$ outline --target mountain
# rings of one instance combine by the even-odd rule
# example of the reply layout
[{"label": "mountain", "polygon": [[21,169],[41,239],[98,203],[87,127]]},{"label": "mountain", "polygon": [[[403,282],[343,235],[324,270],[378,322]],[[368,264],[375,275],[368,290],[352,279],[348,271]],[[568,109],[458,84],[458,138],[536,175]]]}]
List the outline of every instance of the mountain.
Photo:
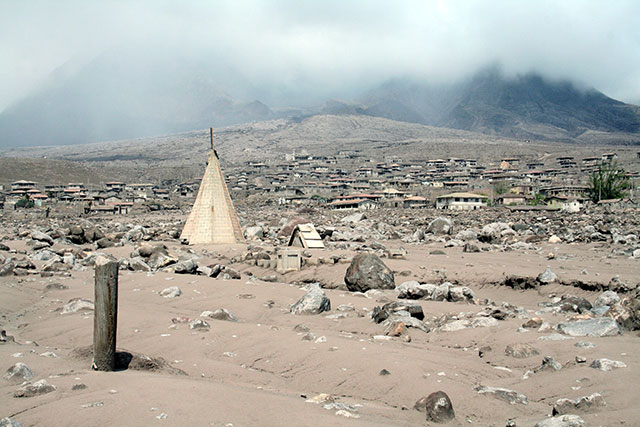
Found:
[{"label": "mountain", "polygon": [[258,100],[243,101],[258,91],[235,69],[213,58],[202,58],[185,53],[130,48],[109,50],[83,66],[68,64],[55,72],[43,86],[26,99],[4,110],[0,116],[0,146],[9,147],[43,145],[76,144],[172,133],[194,129],[273,119],[276,115],[268,106]]},{"label": "mountain", "polygon": [[[54,72],[45,84],[27,98],[0,112],[0,148],[87,143],[171,134],[192,130],[284,118],[302,119],[316,114],[369,116],[439,127],[480,132],[489,135],[522,140],[532,139],[587,143],[614,141],[618,143],[638,143],[640,139],[640,108],[614,100],[593,89],[584,89],[566,81],[552,81],[534,73],[507,78],[497,67],[486,68],[460,83],[438,84],[398,77],[364,91],[363,95],[349,101],[329,100],[317,107],[310,106],[322,99],[346,94],[345,87],[333,94],[331,89],[302,78],[288,85],[276,80],[283,76],[264,78],[258,83],[247,78],[241,70],[227,63],[221,53],[196,54],[183,47],[152,48],[134,47],[110,49],[84,64],[69,63]],[[276,103],[278,110],[270,108],[267,103]],[[362,87],[370,87],[363,80]]]},{"label": "mountain", "polygon": [[550,139],[572,141],[588,131],[640,134],[640,108],[614,100],[594,89],[582,89],[567,81],[552,81],[533,73],[506,78],[497,68],[492,67],[478,73],[466,81],[455,84],[434,87],[430,85],[405,79],[391,80],[366,94],[360,101],[362,113],[369,115],[442,127],[473,131],[519,139]]}]

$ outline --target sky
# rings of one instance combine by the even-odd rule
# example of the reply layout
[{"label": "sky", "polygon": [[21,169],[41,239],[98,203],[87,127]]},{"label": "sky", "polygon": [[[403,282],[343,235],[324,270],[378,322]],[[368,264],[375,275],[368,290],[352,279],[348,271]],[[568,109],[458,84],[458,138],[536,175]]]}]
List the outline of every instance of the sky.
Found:
[{"label": "sky", "polygon": [[169,46],[222,55],[256,84],[267,82],[285,87],[322,85],[338,90],[395,77],[410,77],[436,83],[462,78],[489,64],[499,64],[506,73],[514,74],[535,71],[552,78],[569,79],[601,91],[616,99],[640,105],[640,0],[483,0],[392,0],[256,0],[202,1],[148,0],[113,1],[101,0],[0,0],[0,111],[38,88],[54,70],[70,62],[82,63],[115,46]]}]

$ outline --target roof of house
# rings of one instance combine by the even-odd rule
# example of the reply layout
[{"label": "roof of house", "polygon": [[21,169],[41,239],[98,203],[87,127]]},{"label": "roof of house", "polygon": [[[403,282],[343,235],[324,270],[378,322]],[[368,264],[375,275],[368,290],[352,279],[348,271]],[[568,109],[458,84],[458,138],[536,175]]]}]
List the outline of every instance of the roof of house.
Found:
[{"label": "roof of house", "polygon": [[446,198],[484,198],[484,199],[488,198],[487,196],[478,194],[462,192],[458,192],[460,193],[452,193],[444,195],[438,196],[437,199]]}]

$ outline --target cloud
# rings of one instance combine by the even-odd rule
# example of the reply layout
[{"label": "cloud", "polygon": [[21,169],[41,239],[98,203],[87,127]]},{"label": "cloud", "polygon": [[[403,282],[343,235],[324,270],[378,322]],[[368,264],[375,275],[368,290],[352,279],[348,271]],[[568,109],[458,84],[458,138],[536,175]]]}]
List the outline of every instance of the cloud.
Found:
[{"label": "cloud", "polygon": [[552,77],[573,79],[594,87],[617,99],[640,102],[640,3],[636,1],[565,0],[561,2],[546,0],[441,1],[397,0],[308,1],[290,0],[254,1],[110,1],[96,0],[58,1],[36,0],[27,2],[0,0],[0,109],[26,95],[45,79],[53,70],[71,60],[88,59],[114,46],[132,44],[188,50],[201,55],[217,55],[237,67],[256,84],[275,85],[284,93],[302,87],[324,87],[327,92],[339,93],[398,75],[406,75],[437,82],[463,77],[490,63],[500,63],[508,73],[522,73],[534,70]]}]

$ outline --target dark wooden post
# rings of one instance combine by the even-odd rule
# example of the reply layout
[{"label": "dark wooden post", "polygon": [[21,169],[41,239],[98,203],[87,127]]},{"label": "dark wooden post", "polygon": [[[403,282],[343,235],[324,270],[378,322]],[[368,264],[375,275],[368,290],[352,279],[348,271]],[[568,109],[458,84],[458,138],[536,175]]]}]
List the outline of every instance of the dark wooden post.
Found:
[{"label": "dark wooden post", "polygon": [[101,256],[96,259],[95,266],[94,331],[93,337],[94,341],[94,353],[92,369],[102,371],[114,371],[116,367],[116,345],[118,292],[118,262]]}]

